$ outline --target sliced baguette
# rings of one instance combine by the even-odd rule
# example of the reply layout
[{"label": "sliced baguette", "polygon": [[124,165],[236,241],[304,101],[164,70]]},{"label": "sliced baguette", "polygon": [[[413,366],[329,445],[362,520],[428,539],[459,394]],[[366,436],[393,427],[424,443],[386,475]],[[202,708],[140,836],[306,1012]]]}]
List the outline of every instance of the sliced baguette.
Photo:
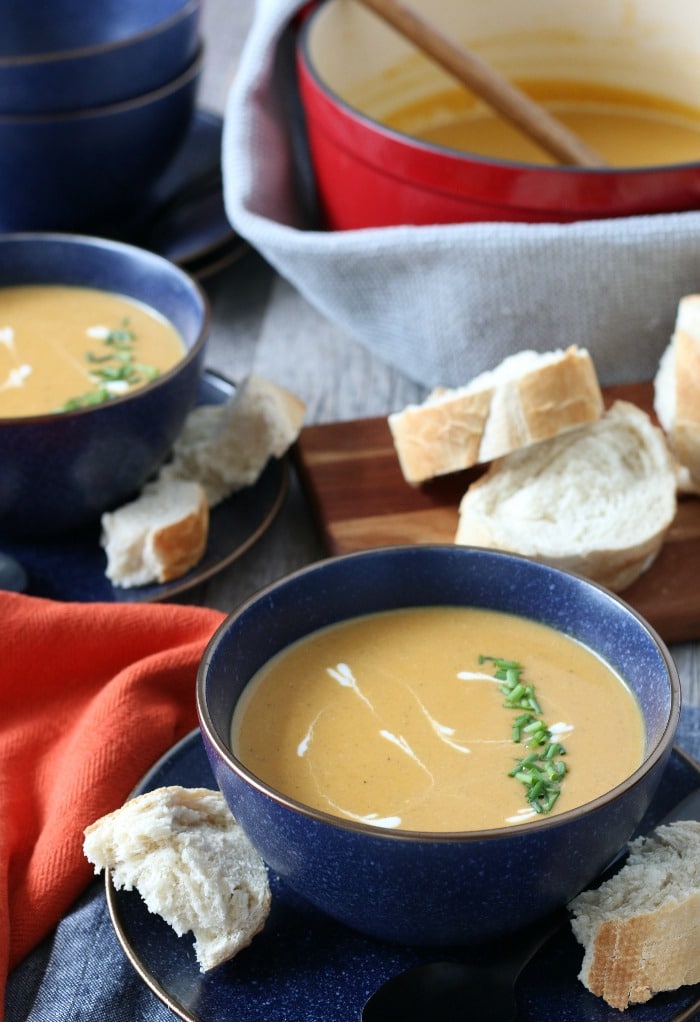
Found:
[{"label": "sliced baguette", "polygon": [[270,909],[271,897],[266,867],[227,807],[219,791],[168,786],[140,795],[85,829],[83,851],[97,873],[109,869],[116,889],[138,890],[150,912],[160,915],[180,936],[192,931],[196,956],[202,971],[209,971],[247,947],[263,927]]},{"label": "sliced baguette", "polygon": [[410,405],[387,418],[404,479],[413,484],[492,460],[519,448],[550,438],[577,426],[597,420],[603,412],[603,399],[593,363],[587,350],[572,346],[567,349],[544,353],[525,351],[512,355],[491,371],[480,374],[464,387],[453,389],[437,388],[421,405]]},{"label": "sliced baguette", "polygon": [[460,504],[456,543],[513,551],[562,569],[578,572],[616,591],[624,589],[651,565],[662,545],[676,512],[676,482],[673,462],[661,430],[653,425],[649,416],[631,403],[618,400],[599,421],[513,453],[497,461],[467,490]]},{"label": "sliced baguette", "polygon": [[573,914],[571,925],[577,940],[586,948],[579,978],[586,987],[613,1007],[623,1011],[631,1004],[646,1002],[657,992],[674,990],[681,986],[700,982],[700,822],[688,821],[660,827],[651,836],[631,841],[628,861],[620,871],[597,889],[582,893],[569,906]]},{"label": "sliced baguette", "polygon": [[305,415],[305,405],[296,395],[254,372],[237,389],[232,400],[217,406],[200,406],[191,412],[174,446],[172,460],[161,469],[160,477],[194,480],[204,488],[211,508],[233,493],[256,482],[271,457],[281,457],[297,439]]},{"label": "sliced baguette", "polygon": [[164,583],[180,577],[200,560],[206,547],[209,523],[209,510],[204,489],[196,482],[173,479],[159,479],[147,486],[139,497],[114,511],[103,514],[101,520],[101,542],[107,558],[106,575],[114,585],[127,588],[153,583]]},{"label": "sliced baguette", "polygon": [[658,370],[654,380],[654,408],[675,457],[679,464],[679,489],[686,492],[700,492],[700,293],[683,297],[679,302],[675,328],[668,346],[660,359]]}]

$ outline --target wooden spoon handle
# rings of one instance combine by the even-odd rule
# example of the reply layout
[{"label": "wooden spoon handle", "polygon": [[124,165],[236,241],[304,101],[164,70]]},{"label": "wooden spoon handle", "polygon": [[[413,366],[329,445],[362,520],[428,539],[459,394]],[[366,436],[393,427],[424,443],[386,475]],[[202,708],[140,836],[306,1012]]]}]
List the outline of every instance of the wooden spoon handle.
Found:
[{"label": "wooden spoon handle", "polygon": [[360,0],[368,7],[390,24],[426,54],[470,88],[475,93],[560,162],[584,167],[601,168],[605,166],[604,161],[576,135],[541,106],[532,100],[505,77],[472,52],[456,44],[437,28],[400,0]]}]

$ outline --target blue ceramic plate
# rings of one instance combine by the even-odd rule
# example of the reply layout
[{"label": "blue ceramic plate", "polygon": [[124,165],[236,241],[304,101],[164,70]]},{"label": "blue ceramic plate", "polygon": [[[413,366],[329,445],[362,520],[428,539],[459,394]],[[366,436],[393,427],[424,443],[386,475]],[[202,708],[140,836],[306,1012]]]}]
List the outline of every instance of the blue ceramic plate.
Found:
[{"label": "blue ceramic plate", "polygon": [[[99,541],[100,524],[67,537],[53,538],[43,543],[2,541],[2,551],[18,559],[27,572],[29,580],[27,592],[31,595],[66,601],[96,602],[154,602],[168,599],[204,581],[242,555],[269,527],[279,510],[287,488],[288,469],[286,460],[272,459],[257,483],[234,494],[211,511],[207,548],[201,561],[184,576],[167,584],[125,589],[113,586],[105,574],[106,558]],[[232,383],[213,371],[205,370],[200,386],[199,404],[221,404],[230,397],[235,388]]]},{"label": "blue ceramic plate", "polygon": [[[160,918],[149,913],[137,892],[115,891],[107,875],[106,890],[109,910],[118,938],[135,969],[154,993],[181,1019],[191,1022],[342,1022],[358,1022],[364,1001],[382,982],[413,964],[451,957],[441,950],[397,946],[359,935],[303,902],[272,875],[273,907],[263,932],[239,956],[205,976],[200,973],[189,937],[179,938]],[[524,970],[518,984],[518,1022],[620,1022],[621,1014],[587,991],[577,979],[583,952],[567,928],[559,932]],[[183,739],[152,768],[134,794],[165,785],[216,787],[198,730]],[[649,830],[682,798],[700,784],[700,767],[675,748],[660,790],[641,827]],[[700,985],[657,996],[649,1004],[632,1007],[623,1014],[627,1022],[688,1022],[700,1009]]]}]

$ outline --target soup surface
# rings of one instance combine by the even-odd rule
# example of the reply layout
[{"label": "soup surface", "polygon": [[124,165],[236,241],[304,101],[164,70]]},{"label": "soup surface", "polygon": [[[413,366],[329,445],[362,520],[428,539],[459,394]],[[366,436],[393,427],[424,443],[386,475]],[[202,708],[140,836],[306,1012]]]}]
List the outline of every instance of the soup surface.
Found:
[{"label": "soup surface", "polygon": [[153,309],[124,296],[91,288],[56,285],[23,285],[0,289],[0,417],[39,415],[98,403],[143,385],[178,362],[186,352],[183,339],[173,325]]},{"label": "soup surface", "polygon": [[520,683],[533,686],[540,711],[530,715],[546,725],[551,737],[536,753],[558,742],[566,752],[553,758],[567,766],[552,813],[566,810],[602,794],[631,774],[641,762],[644,746],[643,721],[635,697],[616,673],[588,648],[550,628],[519,617],[470,607],[412,608],[359,617],[315,632],[282,651],[259,671],[245,689],[232,719],[231,738],[233,752],[252,772],[279,791],[319,810],[382,827],[441,832],[500,827],[533,819],[538,815],[526,798],[527,784],[510,774],[517,762],[533,751],[526,744],[533,729],[514,740],[514,724],[524,715],[522,709],[506,707],[493,661],[480,662],[481,655],[511,659],[521,664]]},{"label": "soup surface", "polygon": [[[521,89],[539,102],[601,155],[610,166],[623,167],[648,166],[700,161],[700,116],[697,111],[678,107],[653,96],[576,82],[519,82]],[[436,144],[493,158],[544,164],[557,162],[490,108],[476,103],[465,89],[457,87],[398,108],[383,119],[390,127]]]}]

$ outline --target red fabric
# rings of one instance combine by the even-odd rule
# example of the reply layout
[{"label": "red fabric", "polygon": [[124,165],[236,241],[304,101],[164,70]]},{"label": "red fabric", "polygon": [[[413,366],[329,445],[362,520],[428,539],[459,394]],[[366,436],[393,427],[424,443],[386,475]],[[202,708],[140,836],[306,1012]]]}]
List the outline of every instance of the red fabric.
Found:
[{"label": "red fabric", "polygon": [[144,773],[172,744],[196,726],[195,682],[197,667],[206,644],[224,615],[204,608],[159,604],[71,604],[0,592],[0,1018],[4,1017],[4,994],[7,972],[53,929],[94,874],[82,851],[83,830],[89,823],[121,804]]}]

